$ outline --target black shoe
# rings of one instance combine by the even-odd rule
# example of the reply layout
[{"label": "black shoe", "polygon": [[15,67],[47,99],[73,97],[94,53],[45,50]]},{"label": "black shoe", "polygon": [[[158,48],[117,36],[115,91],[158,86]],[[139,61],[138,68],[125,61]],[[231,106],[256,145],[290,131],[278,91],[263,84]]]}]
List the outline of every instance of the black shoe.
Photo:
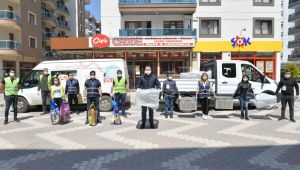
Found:
[{"label": "black shoe", "polygon": [[285,117],[280,117],[278,120],[280,121],[286,119]]},{"label": "black shoe", "polygon": [[245,120],[249,120],[249,118],[247,117],[245,117]]},{"label": "black shoe", "polygon": [[123,114],[121,115],[125,118],[127,118],[127,114]]},{"label": "black shoe", "polygon": [[242,119],[244,119],[244,116],[239,117]]},{"label": "black shoe", "polygon": [[145,124],[141,124],[140,129],[145,129]]},{"label": "black shoe", "polygon": [[14,121],[19,123],[21,121],[17,118],[15,118]]},{"label": "black shoe", "polygon": [[5,120],[4,123],[4,125],[7,125],[8,124],[8,120]]},{"label": "black shoe", "polygon": [[172,115],[171,113],[170,118],[173,118],[173,114]]},{"label": "black shoe", "polygon": [[151,129],[155,129],[155,127],[153,123],[151,123],[150,126]]},{"label": "black shoe", "polygon": [[97,122],[99,123],[103,123],[102,122],[101,118],[98,118]]},{"label": "black shoe", "polygon": [[290,121],[295,123],[296,122],[294,118],[291,118]]},{"label": "black shoe", "polygon": [[86,126],[88,123],[88,121],[86,121],[85,124]]},{"label": "black shoe", "polygon": [[165,114],[165,118],[168,118],[168,114]]}]

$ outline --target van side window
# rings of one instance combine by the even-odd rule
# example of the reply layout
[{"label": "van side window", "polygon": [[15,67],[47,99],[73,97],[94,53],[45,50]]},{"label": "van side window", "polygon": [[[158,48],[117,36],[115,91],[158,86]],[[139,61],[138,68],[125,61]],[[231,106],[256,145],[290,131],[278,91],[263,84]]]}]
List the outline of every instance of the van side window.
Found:
[{"label": "van side window", "polygon": [[224,77],[231,78],[236,78],[236,64],[222,64],[222,74]]},{"label": "van side window", "polygon": [[[264,76],[256,69],[253,66],[245,64],[242,64],[242,73],[243,75],[247,75],[249,77],[249,81],[255,82],[262,83],[263,81]],[[269,82],[264,82],[267,83]]]},{"label": "van side window", "polygon": [[34,70],[32,71],[26,76],[25,77],[23,80],[23,87],[24,89],[29,88],[37,87],[38,85],[40,75],[42,75],[43,71],[41,70]]}]

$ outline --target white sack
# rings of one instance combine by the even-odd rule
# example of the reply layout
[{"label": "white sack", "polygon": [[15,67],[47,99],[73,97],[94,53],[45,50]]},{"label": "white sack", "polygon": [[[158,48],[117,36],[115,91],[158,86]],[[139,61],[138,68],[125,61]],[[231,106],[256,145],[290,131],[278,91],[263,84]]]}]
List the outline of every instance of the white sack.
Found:
[{"label": "white sack", "polygon": [[267,93],[262,93],[255,96],[255,101],[254,103],[257,109],[269,109],[273,108],[276,104],[277,100],[277,97],[275,95],[265,94]]},{"label": "white sack", "polygon": [[156,89],[137,89],[136,94],[136,104],[139,106],[144,106],[149,107],[155,110],[156,109],[159,107],[159,97],[160,91]]}]

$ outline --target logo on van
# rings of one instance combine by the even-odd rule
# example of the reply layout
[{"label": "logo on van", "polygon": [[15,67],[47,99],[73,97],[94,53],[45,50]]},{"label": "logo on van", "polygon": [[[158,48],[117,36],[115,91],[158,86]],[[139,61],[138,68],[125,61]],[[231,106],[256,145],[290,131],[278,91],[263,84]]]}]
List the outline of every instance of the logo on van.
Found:
[{"label": "logo on van", "polygon": [[93,36],[91,40],[92,44],[93,47],[102,48],[108,47],[110,43],[110,39],[105,35],[99,34],[95,36]]},{"label": "logo on van", "polygon": [[236,36],[236,37],[231,39],[233,49],[234,48],[237,46],[240,47],[248,46],[246,45],[251,45],[250,38],[251,37],[246,38],[244,37]]}]

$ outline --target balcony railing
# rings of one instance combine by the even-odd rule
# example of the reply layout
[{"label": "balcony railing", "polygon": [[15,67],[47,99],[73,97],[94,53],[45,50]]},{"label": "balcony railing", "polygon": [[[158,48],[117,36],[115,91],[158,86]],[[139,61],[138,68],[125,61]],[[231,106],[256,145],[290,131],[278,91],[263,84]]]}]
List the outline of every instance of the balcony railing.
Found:
[{"label": "balcony railing", "polygon": [[70,27],[67,21],[57,21],[58,26],[62,28],[64,28],[70,30]]},{"label": "balcony railing", "polygon": [[5,49],[20,50],[21,48],[21,44],[19,42],[10,40],[0,40],[0,49]]},{"label": "balcony railing", "polygon": [[64,5],[58,3],[57,5],[57,9],[63,12],[68,14],[69,16],[70,14],[70,13],[67,7]]},{"label": "balcony railing", "polygon": [[300,18],[300,12],[295,12],[297,13],[290,14],[288,20],[289,21],[295,20]]},{"label": "balcony railing", "polygon": [[120,29],[119,32],[119,36],[196,36],[196,29]]},{"label": "balcony railing", "polygon": [[0,19],[14,20],[19,21],[20,21],[20,17],[13,11],[5,10],[0,10]]},{"label": "balcony railing", "polygon": [[293,48],[300,47],[300,40],[296,40],[294,41],[289,41],[288,46],[288,48]]},{"label": "balcony railing", "polygon": [[43,13],[42,11],[42,15],[43,19],[52,20],[54,23],[56,20],[56,16],[55,18],[54,14],[44,11]]},{"label": "balcony railing", "polygon": [[178,3],[176,4],[184,3],[182,4],[187,3],[195,3],[196,5],[197,1],[195,0],[119,0],[119,4],[125,5],[130,4],[147,4],[156,3],[160,4],[173,3]]},{"label": "balcony railing", "polygon": [[297,33],[299,33],[300,31],[300,25],[298,26],[297,26],[289,28],[288,34],[291,35]]},{"label": "balcony railing", "polygon": [[47,57],[55,57],[55,58],[59,57],[58,53],[51,51],[43,51],[43,55]]},{"label": "balcony railing", "polygon": [[42,35],[43,38],[49,38],[56,37],[56,34],[52,32],[43,32]]},{"label": "balcony railing", "polygon": [[292,8],[298,6],[296,5],[300,5],[300,0],[289,0],[289,8]]}]

